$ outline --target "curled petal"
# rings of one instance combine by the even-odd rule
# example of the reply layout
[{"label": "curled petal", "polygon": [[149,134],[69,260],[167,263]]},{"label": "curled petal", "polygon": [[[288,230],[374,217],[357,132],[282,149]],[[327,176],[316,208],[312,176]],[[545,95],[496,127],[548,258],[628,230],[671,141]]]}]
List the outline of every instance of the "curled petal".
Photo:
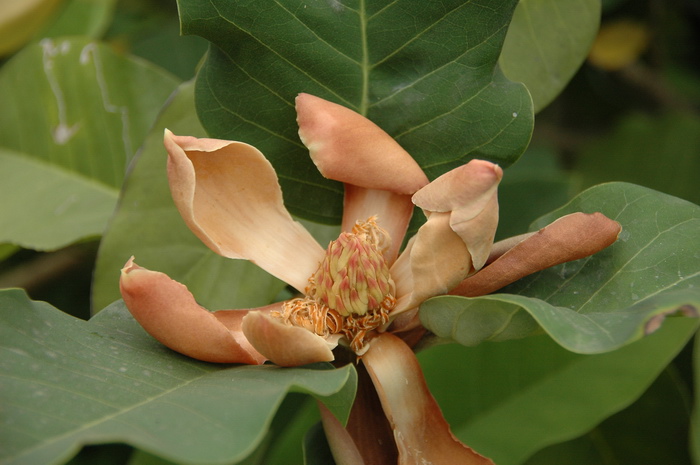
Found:
[{"label": "curled petal", "polygon": [[363,220],[376,215],[378,225],[386,231],[391,239],[391,244],[388,249],[384,251],[384,256],[388,264],[392,264],[396,259],[413,212],[413,204],[408,195],[398,194],[388,191],[361,188],[350,184],[345,184],[345,200],[342,227],[343,231],[350,231],[358,220]]},{"label": "curled petal", "polygon": [[444,294],[455,287],[467,276],[475,271],[472,264],[471,255],[462,239],[450,228],[450,213],[432,213],[426,222],[420,229],[391,269],[391,273],[396,283],[398,304],[391,315],[397,315],[402,312],[416,307],[425,300],[434,296]]},{"label": "curled petal", "polygon": [[478,273],[466,279],[449,293],[470,297],[483,295],[493,292],[526,276],[541,270],[566,262],[583,258],[596,253],[614,243],[621,230],[620,224],[599,213],[587,214],[579,212],[564,216],[534,234],[526,235],[523,240],[496,259]]},{"label": "curled petal", "polygon": [[492,461],[478,454],[455,438],[427,386],[419,364],[412,350],[401,340],[390,333],[384,333],[371,340],[369,349],[362,359],[373,381],[384,411],[392,427],[399,454],[399,465],[420,465],[428,463],[443,464],[480,465],[493,465]]},{"label": "curled petal", "polygon": [[497,259],[505,253],[524,240],[537,233],[535,232],[531,232],[507,238],[494,243],[486,263],[489,264]]},{"label": "curled petal", "polygon": [[225,257],[249,260],[301,291],[306,287],[308,278],[314,271],[324,255],[324,250],[306,230],[290,216],[283,204],[282,194],[274,169],[264,156],[255,148],[245,143],[177,136],[166,130],[164,140],[168,155],[168,174],[172,196],[181,215],[194,234],[216,253]]},{"label": "curled petal", "polygon": [[379,127],[363,116],[345,107],[308,94],[300,94],[296,100],[297,117],[300,138],[309,150],[314,162],[324,177],[361,187],[390,191],[400,194],[412,194],[428,183],[428,179],[413,158],[393,139]]},{"label": "curled petal", "polygon": [[146,331],[164,345],[184,355],[203,361],[221,363],[262,364],[266,358],[259,353],[246,341],[240,326],[240,317],[247,311],[223,311],[229,314],[225,325],[215,313],[211,313],[197,304],[194,298],[185,286],[171,279],[165,274],[148,270],[135,264],[132,257],[125,265],[121,272],[120,289],[123,298],[130,312]]},{"label": "curled petal", "polygon": [[439,177],[413,195],[413,202],[427,212],[451,212],[450,226],[463,240],[470,252],[474,268],[478,270],[485,264],[490,251],[498,222],[497,187],[503,175],[502,169],[495,164],[482,160],[473,160],[468,163],[452,170]]},{"label": "curled petal", "polygon": [[298,366],[321,361],[333,361],[334,357],[328,342],[323,338],[303,328],[284,324],[279,320],[261,312],[250,312],[243,318],[242,325],[243,333],[254,347],[269,360],[280,366]]}]

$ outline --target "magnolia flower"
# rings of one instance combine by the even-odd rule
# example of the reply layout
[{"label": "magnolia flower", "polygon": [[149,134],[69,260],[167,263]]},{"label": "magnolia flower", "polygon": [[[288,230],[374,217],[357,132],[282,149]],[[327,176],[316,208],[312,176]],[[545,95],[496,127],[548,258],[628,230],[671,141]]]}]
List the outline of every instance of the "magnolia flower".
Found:
[{"label": "magnolia flower", "polygon": [[[346,108],[304,93],[296,101],[300,138],[310,152],[311,158],[324,176],[344,183],[345,197],[341,234],[324,249],[285,209],[275,171],[261,152],[246,143],[177,136],[166,130],[163,140],[168,153],[168,174],[173,200],[189,228],[213,251],[228,258],[249,260],[300,291],[297,298],[259,308],[210,312],[198,305],[187,288],[161,273],[137,266],[132,257],[122,269],[120,287],[125,303],[137,321],[155,338],[175,351],[208,362],[258,364],[268,360],[285,367],[335,360],[334,350],[340,343],[363,361],[395,441],[388,454],[397,463],[491,463],[455,439],[428,389],[409,343],[423,333],[416,310],[428,298],[449,293],[471,296],[489,293],[537,270],[594,253],[615,241],[620,225],[599,214],[571,214],[538,232],[493,245],[498,218],[497,186],[503,174],[500,166],[476,159],[429,182],[417,163],[390,136],[366,118]],[[377,462],[377,454],[387,457],[374,439],[363,439],[362,427],[345,429],[322,407],[325,428],[337,460],[344,463]],[[427,220],[399,254],[415,204],[423,210]],[[358,400],[352,414],[356,417],[369,414],[366,406]]]}]

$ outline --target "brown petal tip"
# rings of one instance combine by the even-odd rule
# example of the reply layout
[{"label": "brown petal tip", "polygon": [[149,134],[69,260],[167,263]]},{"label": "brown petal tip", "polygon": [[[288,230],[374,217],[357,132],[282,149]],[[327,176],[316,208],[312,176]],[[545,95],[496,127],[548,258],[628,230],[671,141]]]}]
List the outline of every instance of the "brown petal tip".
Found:
[{"label": "brown petal tip", "polygon": [[617,239],[621,231],[621,225],[598,212],[588,214],[577,212],[562,217],[536,232],[521,236],[512,241],[506,240],[503,245],[513,247],[504,252],[501,246],[494,247],[500,256],[478,273],[466,279],[449,293],[471,297],[484,295],[495,291],[524,277],[547,268],[593,255],[613,244]]},{"label": "brown petal tip", "polygon": [[300,139],[309,150],[312,159],[324,177],[360,187],[391,191],[398,194],[412,194],[428,183],[428,179],[415,161],[396,141],[377,125],[365,117],[348,108],[302,92],[296,99],[297,118]]}]

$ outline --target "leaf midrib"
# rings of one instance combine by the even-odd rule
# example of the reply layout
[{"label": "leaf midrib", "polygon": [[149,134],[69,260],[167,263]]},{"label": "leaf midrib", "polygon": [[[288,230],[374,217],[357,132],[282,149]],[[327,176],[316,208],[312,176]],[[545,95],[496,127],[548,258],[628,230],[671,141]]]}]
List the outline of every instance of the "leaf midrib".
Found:
[{"label": "leaf midrib", "polygon": [[362,83],[359,109],[359,113],[364,116],[367,116],[369,105],[369,73],[370,69],[367,36],[367,19],[365,4],[365,0],[360,0],[359,14],[361,45],[361,61],[360,65],[362,76],[361,81]]},{"label": "leaf midrib", "polygon": [[151,397],[149,397],[126,408],[120,410],[111,414],[105,415],[93,421],[85,423],[79,427],[60,435],[54,436],[42,442],[38,443],[33,447],[22,450],[21,453],[7,458],[10,460],[15,460],[24,456],[30,456],[37,451],[71,437],[83,431],[88,430],[96,426],[115,419],[153,401],[166,396],[175,391],[186,386],[195,381],[199,380],[199,376],[194,378]]}]

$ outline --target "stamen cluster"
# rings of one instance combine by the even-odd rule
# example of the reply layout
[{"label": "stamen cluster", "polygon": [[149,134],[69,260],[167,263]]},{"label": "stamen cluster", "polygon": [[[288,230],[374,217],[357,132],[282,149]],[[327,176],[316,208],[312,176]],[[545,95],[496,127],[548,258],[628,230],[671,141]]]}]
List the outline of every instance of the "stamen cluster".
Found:
[{"label": "stamen cluster", "polygon": [[342,334],[349,340],[352,350],[359,354],[366,350],[364,340],[366,333],[389,322],[389,314],[396,304],[394,282],[391,277],[383,252],[391,244],[388,234],[376,224],[376,217],[372,217],[364,222],[358,222],[351,232],[345,232],[329,244],[325,256],[316,272],[309,279],[309,284],[305,290],[305,296],[288,301],[278,316],[288,323],[305,328],[320,336],[327,337],[333,334]]}]

